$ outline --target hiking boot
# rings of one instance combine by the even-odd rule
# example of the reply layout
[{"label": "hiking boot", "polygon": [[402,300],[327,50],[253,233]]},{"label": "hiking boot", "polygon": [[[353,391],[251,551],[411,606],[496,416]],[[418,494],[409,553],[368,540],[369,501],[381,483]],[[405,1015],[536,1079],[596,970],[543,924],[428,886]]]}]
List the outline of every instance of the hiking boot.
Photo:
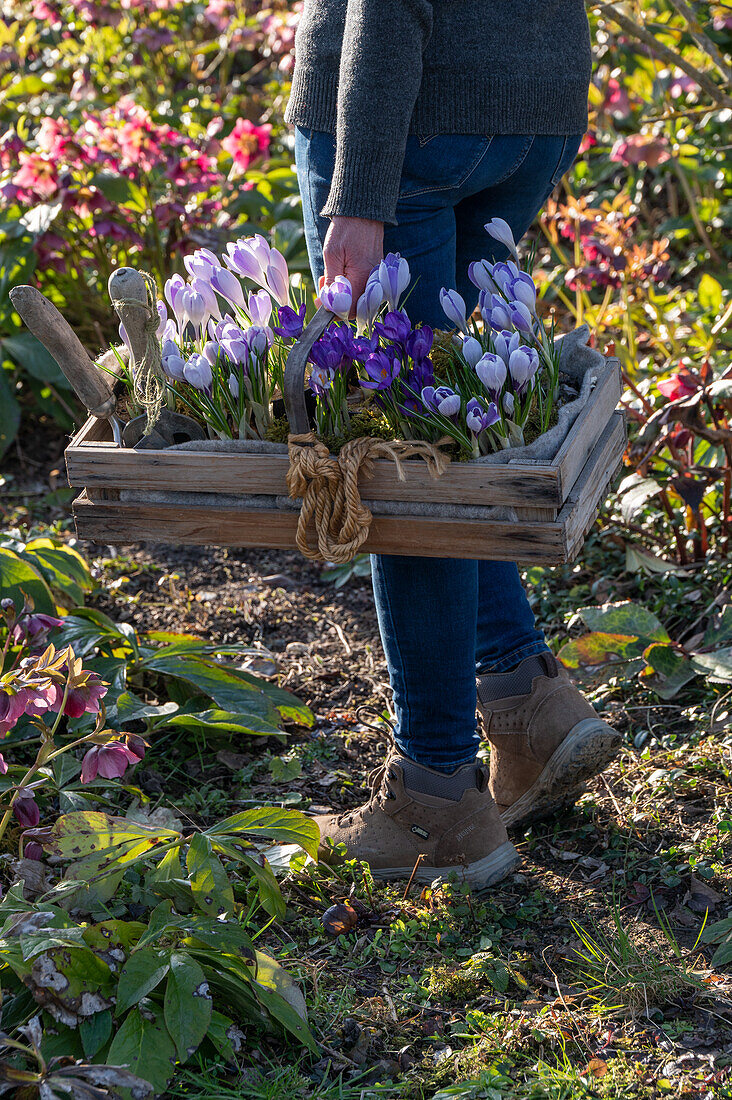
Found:
[{"label": "hiking boot", "polygon": [[392,750],[384,765],[370,775],[371,797],[366,804],[346,813],[315,817],[321,831],[320,857],[329,863],[337,859],[325,842],[328,837],[336,844],[343,842],[350,858],[357,858],[369,864],[375,877],[385,879],[410,879],[414,870],[414,881],[428,884],[438,877],[453,873],[476,889],[487,887],[507,876],[519,863],[520,858],[508,836],[489,790],[487,769],[476,763],[464,765],[450,776],[422,766]]},{"label": "hiking boot", "polygon": [[506,828],[517,828],[550,815],[575,802],[582,790],[584,781],[601,772],[619,752],[621,736],[602,720],[574,686],[565,670],[549,652],[525,658],[515,669],[505,673],[491,673],[478,677],[478,707],[482,717],[485,736],[490,743],[490,788]]}]

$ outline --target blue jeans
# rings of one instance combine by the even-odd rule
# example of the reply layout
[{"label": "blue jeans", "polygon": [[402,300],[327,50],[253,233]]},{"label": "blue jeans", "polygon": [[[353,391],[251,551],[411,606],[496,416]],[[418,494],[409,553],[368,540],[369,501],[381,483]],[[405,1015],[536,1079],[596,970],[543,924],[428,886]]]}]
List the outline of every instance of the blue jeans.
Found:
[{"label": "blue jeans", "polygon": [[[422,764],[448,772],[475,757],[479,741],[476,725],[476,673],[507,670],[527,656],[548,650],[543,634],[537,628],[515,563],[382,555],[372,555],[373,583],[379,625],[390,677],[396,717],[395,741],[402,752]],[[477,303],[477,291],[466,275],[470,261],[506,259],[505,249],[486,234],[483,226],[492,216],[506,219],[518,241],[577,154],[581,137],[452,135],[408,138],[397,209],[397,226],[385,226],[384,252],[398,252],[409,260],[413,288],[405,307],[412,321],[447,327],[439,302],[440,287],[457,288],[471,312]],[[295,154],[310,264],[315,282],[324,271],[322,249],[329,222],[318,214],[326,202],[334,167],[335,143],[331,134],[296,129]]]}]

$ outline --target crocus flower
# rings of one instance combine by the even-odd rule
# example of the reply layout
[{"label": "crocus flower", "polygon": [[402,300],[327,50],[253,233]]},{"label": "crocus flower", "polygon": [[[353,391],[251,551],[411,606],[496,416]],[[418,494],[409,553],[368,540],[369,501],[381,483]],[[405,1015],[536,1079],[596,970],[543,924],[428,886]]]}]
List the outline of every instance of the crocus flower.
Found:
[{"label": "crocus flower", "polygon": [[423,389],[421,394],[423,402],[428,409],[435,411],[448,418],[454,417],[459,413],[461,404],[460,396],[448,386],[433,387],[429,386]]},{"label": "crocus flower", "polygon": [[268,261],[265,273],[266,285],[272,295],[281,307],[286,305],[289,298],[289,273],[286,261],[280,252],[276,249],[270,249],[268,256]]},{"label": "crocus flower", "polygon": [[162,300],[158,299],[156,306],[159,318],[159,323],[156,332],[157,339],[161,339],[164,333],[169,320],[165,304]]},{"label": "crocus flower", "polygon": [[421,394],[422,390],[426,388],[434,385],[434,370],[432,362],[430,358],[426,358],[414,362],[412,368],[409,372],[406,381],[406,386],[413,392],[417,394]]},{"label": "crocus flower", "polygon": [[532,314],[535,313],[537,293],[535,284],[531,276],[525,272],[520,272],[517,276],[511,280],[509,291],[509,296],[513,301],[522,303]]},{"label": "crocus flower", "polygon": [[173,353],[163,354],[162,359],[162,366],[165,374],[174,381],[184,381],[185,377],[184,373],[185,361],[176,349]]},{"label": "crocus flower", "polygon": [[411,323],[405,313],[401,311],[390,311],[385,316],[382,322],[377,322],[374,326],[374,331],[384,338],[404,347],[412,329]]},{"label": "crocus flower", "polygon": [[466,333],[468,328],[467,323],[465,302],[461,295],[455,290],[448,290],[443,287],[440,292],[439,298],[441,306],[448,320],[456,327]]},{"label": "crocus flower", "polygon": [[500,393],[507,376],[507,366],[501,357],[492,353],[485,353],[477,363],[475,369],[478,377],[485,388],[494,398]]},{"label": "crocus flower", "polygon": [[508,417],[513,415],[515,407],[515,400],[513,394],[508,391],[503,395],[502,403],[504,411]]},{"label": "crocus flower", "polygon": [[384,300],[384,292],[379,279],[378,269],[369,276],[364,292],[358,300],[356,308],[356,315],[358,330],[362,332],[366,331],[370,332],[375,318]]},{"label": "crocus flower", "polygon": [[298,339],[301,335],[303,330],[306,311],[306,304],[303,302],[297,312],[288,306],[279,306],[278,313],[279,326],[273,326],[273,331],[278,335],[285,339]]},{"label": "crocus flower", "polygon": [[201,353],[213,368],[218,361],[221,353],[221,346],[219,342],[212,340],[210,340],[205,343]]},{"label": "crocus flower", "polygon": [[427,358],[433,346],[434,334],[432,328],[426,325],[421,325],[420,327],[412,331],[407,338],[406,345],[406,350],[409,357],[416,363]]},{"label": "crocus flower", "polygon": [[471,336],[463,337],[461,348],[462,354],[466,361],[470,366],[475,368],[478,362],[481,358],[483,354],[483,349],[479,341],[475,338]]},{"label": "crocus flower", "polygon": [[407,260],[398,254],[389,253],[381,262],[378,269],[379,280],[390,310],[398,309],[399,301],[410,280],[410,274]]},{"label": "crocus flower", "polygon": [[227,301],[240,308],[244,309],[244,294],[240,281],[234,273],[226,268],[220,267],[210,272],[209,277],[210,286]]},{"label": "crocus flower", "polygon": [[241,276],[249,279],[261,285],[265,282],[268,256],[264,255],[264,270],[261,263],[262,255],[261,247],[255,250],[251,244],[252,238],[227,244],[227,253],[223,258],[228,267]]},{"label": "crocus flower", "polygon": [[191,281],[190,286],[191,290],[202,297],[205,304],[204,324],[209,316],[219,319],[221,315],[219,304],[213,288],[210,282],[195,276]]},{"label": "crocus flower", "polygon": [[230,373],[228,379],[228,384],[229,390],[234,399],[238,400],[240,391],[239,381],[237,377],[234,373]]},{"label": "crocus flower", "polygon": [[269,321],[272,311],[272,301],[270,295],[266,290],[262,289],[255,293],[250,292],[246,306],[246,310],[251,320],[253,325],[259,328],[265,328]]},{"label": "crocus flower", "polygon": [[94,745],[88,750],[82,761],[81,782],[88,783],[95,779],[98,775],[105,779],[122,778],[129,765],[139,763],[143,757],[136,752],[123,740],[113,740],[105,744]]},{"label": "crocus flower", "polygon": [[378,390],[388,389],[399,374],[401,367],[401,363],[398,357],[389,355],[383,350],[377,350],[366,359],[364,366],[369,379],[363,379],[359,382],[363,388]]},{"label": "crocus flower", "polygon": [[175,274],[166,281],[164,285],[164,295],[179,322],[182,321],[184,313],[180,298],[181,294],[187,289],[187,285],[181,275]]},{"label": "crocus flower", "polygon": [[216,255],[208,249],[204,248],[200,248],[191,255],[184,257],[183,263],[190,276],[194,277],[198,277],[209,280],[212,274],[221,267],[220,261]]},{"label": "crocus flower", "polygon": [[518,259],[517,249],[511,229],[507,222],[503,218],[494,217],[484,227],[490,236],[505,246],[508,251]]},{"label": "crocus flower", "polygon": [[206,320],[209,314],[205,297],[200,292],[188,287],[181,292],[179,300],[182,312],[184,317],[186,318],[197,328]]},{"label": "crocus flower", "polygon": [[336,276],[332,283],[322,288],[319,293],[320,302],[323,307],[347,321],[350,312],[352,303],[352,288],[349,280],[343,276]]},{"label": "crocus flower", "polygon": [[487,410],[479,400],[473,398],[468,403],[466,407],[466,425],[476,436],[498,421],[499,415],[496,405],[492,402],[488,405]]},{"label": "crocus flower", "polygon": [[248,365],[250,352],[245,332],[235,323],[229,323],[223,326],[219,334],[220,344],[228,358],[237,364]]},{"label": "crocus flower", "polygon": [[33,791],[23,788],[14,802],[12,807],[14,815],[20,824],[25,827],[35,828],[39,823],[40,819],[40,812]]},{"label": "crocus flower", "polygon": [[499,291],[506,295],[508,294],[510,286],[514,279],[520,274],[520,270],[513,260],[506,262],[501,261],[494,264],[492,273],[493,279]]},{"label": "crocus flower", "polygon": [[184,366],[184,377],[186,381],[200,391],[207,391],[211,389],[213,378],[211,367],[208,361],[203,355],[198,354],[194,354],[189,357]]},{"label": "crocus flower", "polygon": [[44,647],[50,630],[64,625],[62,620],[42,613],[22,615],[15,623],[11,632],[11,641],[15,644],[20,644],[28,640],[33,648]]},{"label": "crocus flower", "polygon": [[479,297],[479,307],[484,323],[489,327],[496,331],[507,329],[512,323],[510,310],[508,304],[498,295],[494,294],[490,295],[485,291],[481,291]]},{"label": "crocus flower", "polygon": [[518,347],[520,343],[520,337],[519,333],[504,330],[493,334],[492,341],[494,350],[503,360],[508,365],[510,353]]},{"label": "crocus flower", "polygon": [[509,355],[509,370],[516,393],[520,394],[527,388],[539,368],[539,356],[537,350],[522,344]]},{"label": "crocus flower", "polygon": [[316,396],[323,397],[327,389],[332,386],[335,375],[335,371],[330,367],[314,365],[312,369],[310,377],[310,388]]},{"label": "crocus flower", "polygon": [[488,261],[483,259],[469,264],[468,271],[468,276],[471,282],[480,290],[486,290],[492,293],[496,292],[499,288],[492,277],[493,265]]},{"label": "crocus flower", "polygon": [[523,302],[517,301],[509,303],[509,309],[511,322],[516,329],[527,334],[533,334],[533,318],[531,310]]},{"label": "crocus flower", "polygon": [[251,356],[260,358],[266,355],[270,342],[270,333],[267,328],[253,325],[245,332],[245,339]]}]

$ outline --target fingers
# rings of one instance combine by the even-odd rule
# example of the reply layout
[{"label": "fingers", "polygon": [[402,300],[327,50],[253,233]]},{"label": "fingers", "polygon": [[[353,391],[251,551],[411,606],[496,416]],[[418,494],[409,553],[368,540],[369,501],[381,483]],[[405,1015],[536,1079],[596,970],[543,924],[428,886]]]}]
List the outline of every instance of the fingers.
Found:
[{"label": "fingers", "polygon": [[371,272],[383,257],[383,224],[363,219],[342,217],[334,217],[328,230],[323,250],[325,273],[318,286],[322,289],[323,281],[328,286],[337,275],[344,275],[351,282],[355,316],[355,305],[365,288],[366,282]]}]

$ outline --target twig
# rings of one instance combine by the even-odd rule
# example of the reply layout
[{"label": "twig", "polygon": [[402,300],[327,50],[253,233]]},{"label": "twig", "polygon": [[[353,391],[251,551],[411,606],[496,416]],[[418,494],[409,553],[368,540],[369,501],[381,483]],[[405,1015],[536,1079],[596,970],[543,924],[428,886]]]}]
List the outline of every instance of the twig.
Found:
[{"label": "twig", "polygon": [[624,820],[624,814],[617,800],[604,775],[601,772],[600,777],[611,799],[620,820]]},{"label": "twig", "polygon": [[417,858],[410,877],[404,892],[402,900],[406,900],[408,895],[417,870],[420,864],[425,857],[425,853],[420,853]]},{"label": "twig", "polygon": [[622,29],[646,45],[654,55],[672,65],[676,65],[696,81],[715,103],[722,107],[732,108],[732,97],[728,96],[708,75],[695,67],[676,51],[660,42],[656,36],[629,17],[617,11],[614,5],[609,3],[594,4],[595,9],[617,24]]},{"label": "twig", "polygon": [[345,650],[347,655],[351,655],[352,650],[348,642],[342,629],[338,623],[328,617],[325,621],[334,628]]}]

